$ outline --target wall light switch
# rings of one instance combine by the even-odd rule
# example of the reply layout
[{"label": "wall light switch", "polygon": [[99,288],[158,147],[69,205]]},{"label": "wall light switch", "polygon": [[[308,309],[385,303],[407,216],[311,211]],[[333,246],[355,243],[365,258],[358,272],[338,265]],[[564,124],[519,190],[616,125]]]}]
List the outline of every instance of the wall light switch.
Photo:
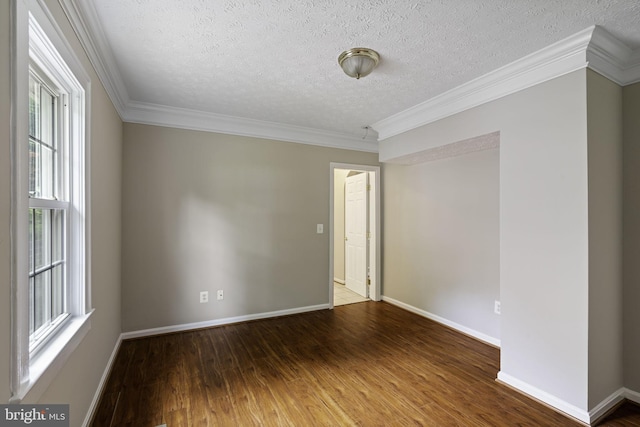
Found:
[{"label": "wall light switch", "polygon": [[217,300],[223,300],[224,296],[223,294],[223,290],[218,290],[217,293]]},{"label": "wall light switch", "polygon": [[317,224],[317,234],[323,234],[323,224]]}]

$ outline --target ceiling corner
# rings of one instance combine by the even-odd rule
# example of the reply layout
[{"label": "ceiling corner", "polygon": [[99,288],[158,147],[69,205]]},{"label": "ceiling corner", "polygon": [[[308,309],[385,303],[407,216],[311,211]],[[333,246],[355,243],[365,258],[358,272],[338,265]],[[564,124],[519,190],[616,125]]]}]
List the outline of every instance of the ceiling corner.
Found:
[{"label": "ceiling corner", "polygon": [[623,77],[627,85],[628,85],[640,82],[640,49],[633,52],[630,57],[626,68],[625,68]]},{"label": "ceiling corner", "polygon": [[[634,52],[628,47],[613,36],[602,27],[596,26],[587,49],[587,59],[589,68],[599,73],[618,84],[624,86],[630,83],[633,77],[628,71],[630,68],[630,61]],[[640,78],[639,74],[636,78]]]}]

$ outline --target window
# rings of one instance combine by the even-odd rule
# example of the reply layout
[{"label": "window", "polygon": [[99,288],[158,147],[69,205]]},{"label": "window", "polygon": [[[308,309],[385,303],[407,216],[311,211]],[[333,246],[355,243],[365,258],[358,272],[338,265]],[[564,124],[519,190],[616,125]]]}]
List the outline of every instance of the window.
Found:
[{"label": "window", "polygon": [[63,125],[67,120],[63,108],[65,104],[65,95],[46,78],[43,72],[32,65],[29,78],[29,133],[28,138],[29,154],[29,345],[31,353],[39,349],[64,321],[68,316],[67,303],[66,246],[65,231],[69,228],[67,223],[69,204],[67,187],[68,167],[67,151],[64,146],[67,139],[63,131]]},{"label": "window", "polygon": [[12,59],[14,91],[12,95],[13,124],[12,141],[13,146],[12,249],[12,298],[14,306],[12,328],[12,403],[18,403],[28,395],[35,402],[90,328],[90,270],[89,266],[90,214],[88,199],[88,172],[87,103],[91,81],[42,2],[27,0],[15,3],[15,51]]}]

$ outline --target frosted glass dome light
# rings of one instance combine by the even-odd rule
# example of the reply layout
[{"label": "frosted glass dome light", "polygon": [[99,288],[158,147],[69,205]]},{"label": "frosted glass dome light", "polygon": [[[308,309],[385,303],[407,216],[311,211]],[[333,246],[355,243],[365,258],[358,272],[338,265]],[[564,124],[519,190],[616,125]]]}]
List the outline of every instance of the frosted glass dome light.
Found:
[{"label": "frosted glass dome light", "polygon": [[378,63],[380,58],[378,53],[372,49],[364,48],[353,48],[342,53],[338,58],[338,62],[341,67],[348,76],[358,79],[366,76],[371,73]]}]

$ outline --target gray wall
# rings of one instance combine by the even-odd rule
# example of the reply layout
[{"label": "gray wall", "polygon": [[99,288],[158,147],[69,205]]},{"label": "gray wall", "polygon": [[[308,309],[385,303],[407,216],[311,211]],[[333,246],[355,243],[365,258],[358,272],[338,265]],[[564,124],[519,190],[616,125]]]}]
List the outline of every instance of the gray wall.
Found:
[{"label": "gray wall", "polygon": [[[376,154],[258,139],[134,124],[124,124],[122,291],[124,331],[130,331],[317,305],[328,303],[329,269],[329,204],[330,162],[378,165]],[[210,303],[199,304],[199,291],[210,292]],[[215,291],[224,289],[224,301],[215,301]],[[316,234],[317,223],[325,224],[325,234]]]},{"label": "gray wall", "polygon": [[593,407],[624,386],[622,358],[623,345],[622,253],[622,89],[616,84],[589,69],[587,76],[588,161],[589,271],[589,407]]},{"label": "gray wall", "polygon": [[494,300],[499,300],[500,291],[499,272],[499,148],[441,160],[408,166],[385,163],[383,170],[384,209],[383,214],[384,254],[383,273],[384,295],[459,324],[496,339],[500,339],[500,318],[493,313]]},{"label": "gray wall", "polygon": [[[638,333],[640,290],[640,196],[638,165],[640,161],[640,84],[622,89],[596,72],[581,70],[381,142],[380,160],[388,161],[429,148],[500,130],[500,298],[502,302],[501,331],[501,374],[533,393],[544,394],[564,409],[587,412],[624,386],[637,393],[640,388],[640,337]],[[411,304],[430,289],[423,284],[389,283],[391,277],[401,277],[416,269],[415,260],[402,264],[403,257],[412,256],[413,250],[399,250],[403,239],[394,233],[403,222],[417,223],[411,208],[423,202],[428,189],[392,193],[414,179],[407,168],[385,166],[385,295],[395,294],[401,301]],[[465,305],[465,298],[449,294],[446,304],[453,307]],[[432,236],[419,233],[413,247],[426,246]],[[475,319],[468,319],[463,325],[476,330],[482,325]]]},{"label": "gray wall", "polygon": [[623,168],[624,172],[623,185],[624,208],[623,213],[623,257],[624,299],[624,363],[625,383],[626,387],[640,393],[640,339],[640,206],[640,83],[623,88]]},{"label": "gray wall", "polygon": [[[92,328],[40,399],[44,403],[69,403],[71,410],[71,425],[76,426],[82,423],[121,330],[120,317],[120,231],[122,131],[122,124],[116,112],[78,41],[57,1],[47,1],[46,3],[76,54],[91,77],[91,184],[92,238],[91,252],[92,282],[92,300],[95,311],[92,317]],[[1,1],[0,9],[0,153],[0,340],[3,344],[0,348],[0,401],[5,402],[9,400],[10,321],[10,264],[10,150],[9,130],[10,74],[9,35],[10,23],[9,2]]]},{"label": "gray wall", "polygon": [[[586,70],[580,70],[380,142],[380,156],[383,161],[431,147],[464,140],[500,130],[500,297],[502,304],[501,327],[501,374],[517,380],[534,389],[541,390],[582,411],[587,411],[588,343],[588,219]],[[390,257],[389,245],[385,243],[385,258]],[[385,195],[385,210],[387,210],[389,191]],[[449,304],[464,304],[462,298]]]}]

